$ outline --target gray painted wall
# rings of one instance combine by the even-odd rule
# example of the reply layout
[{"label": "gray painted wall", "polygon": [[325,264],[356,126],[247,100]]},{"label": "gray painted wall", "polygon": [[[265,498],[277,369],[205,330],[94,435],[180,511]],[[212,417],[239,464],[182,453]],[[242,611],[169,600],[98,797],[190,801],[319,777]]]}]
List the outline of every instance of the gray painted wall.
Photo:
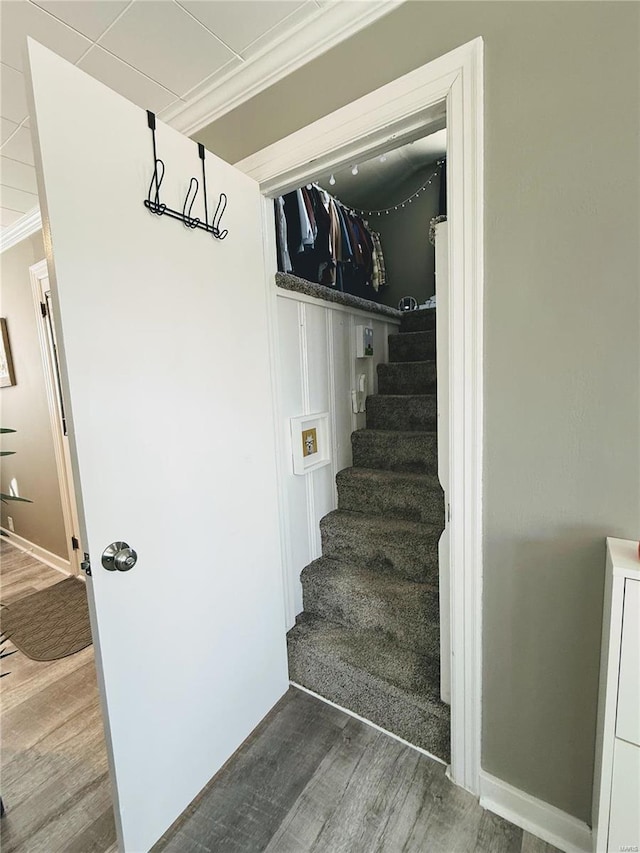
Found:
[{"label": "gray painted wall", "polygon": [[638,538],[640,528],[638,260],[639,206],[639,4],[622,2],[410,2],[224,117],[198,137],[232,163],[379,86],[480,35],[485,38],[485,373],[483,766],[488,772],[588,822],[590,811],[603,580],[605,535]]},{"label": "gray painted wall", "polygon": [[0,254],[2,316],[6,316],[16,376],[16,385],[0,389],[2,408],[2,426],[17,430],[17,434],[3,436],[3,449],[16,451],[15,455],[3,459],[1,480],[3,492],[7,493],[11,478],[17,478],[20,496],[31,498],[32,504],[13,502],[1,505],[2,526],[8,529],[7,516],[12,516],[16,534],[67,560],[68,554],[44,379],[44,372],[39,344],[29,271],[29,266],[45,258],[42,234],[39,232]]},{"label": "gray painted wall", "polygon": [[[386,267],[388,286],[383,295],[382,302],[396,308],[399,301],[403,296],[413,296],[420,304],[435,293],[435,250],[428,238],[430,220],[438,214],[439,192],[439,175],[412,203],[384,215],[369,217],[370,226],[380,233]],[[409,197],[427,181],[436,170],[436,164],[432,162],[401,182],[389,193],[382,197],[359,202],[360,206],[370,209],[378,209]]]}]

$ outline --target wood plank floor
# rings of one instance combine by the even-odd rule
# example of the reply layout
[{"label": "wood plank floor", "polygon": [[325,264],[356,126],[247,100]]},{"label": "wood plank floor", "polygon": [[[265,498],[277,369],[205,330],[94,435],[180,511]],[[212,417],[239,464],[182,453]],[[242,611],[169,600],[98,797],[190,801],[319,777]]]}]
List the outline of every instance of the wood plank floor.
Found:
[{"label": "wood plank floor", "polygon": [[299,690],[291,687],[283,699],[156,845],[152,853],[428,853],[559,853],[556,849],[480,807],[476,798],[447,781],[443,766],[361,722]]},{"label": "wood plank floor", "polygon": [[[154,853],[481,853],[557,853],[556,849],[480,808],[474,797],[454,786],[445,778],[443,766],[293,687],[154,848]],[[19,652],[2,662],[12,674],[2,680],[2,795],[8,812],[0,824],[3,853],[116,853],[115,831],[92,647],[62,660],[44,663],[31,661]],[[59,581],[63,576],[3,542],[0,599],[4,604]]]},{"label": "wood plank floor", "polygon": [[[45,662],[32,661],[19,651],[2,661],[3,671],[11,673],[0,681],[2,692],[0,718],[2,738],[0,751],[2,796],[7,813],[0,823],[2,853],[63,853],[105,853],[117,848],[106,752],[98,696],[93,650],[91,646],[78,653],[57,661]],[[6,543],[0,542],[0,602],[6,604],[63,580],[63,575]],[[9,641],[4,648],[8,651],[15,648]]]}]

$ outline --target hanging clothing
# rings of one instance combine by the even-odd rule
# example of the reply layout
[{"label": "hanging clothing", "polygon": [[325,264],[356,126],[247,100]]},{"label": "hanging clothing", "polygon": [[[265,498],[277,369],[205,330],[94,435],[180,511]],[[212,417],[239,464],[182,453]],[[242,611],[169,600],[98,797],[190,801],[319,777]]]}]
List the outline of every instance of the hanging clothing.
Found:
[{"label": "hanging clothing", "polygon": [[275,198],[276,224],[276,239],[278,254],[279,269],[284,272],[291,272],[293,268],[291,262],[288,247],[287,224],[284,209],[284,201],[282,197]]},{"label": "hanging clothing", "polygon": [[375,289],[378,290],[386,286],[386,271],[380,236],[377,232],[372,231],[370,232],[373,243],[374,259],[374,265],[376,284]]},{"label": "hanging clothing", "polygon": [[[386,276],[380,238],[365,221],[322,188],[313,185],[300,188],[275,201],[279,268],[284,271],[292,271],[301,278],[371,299],[386,285]],[[288,252],[288,261],[282,245],[284,241]]]},{"label": "hanging clothing", "polygon": [[296,192],[298,204],[298,211],[300,222],[301,241],[297,252],[303,252],[306,246],[314,246],[314,236],[313,231],[306,206],[302,190],[299,188]]}]

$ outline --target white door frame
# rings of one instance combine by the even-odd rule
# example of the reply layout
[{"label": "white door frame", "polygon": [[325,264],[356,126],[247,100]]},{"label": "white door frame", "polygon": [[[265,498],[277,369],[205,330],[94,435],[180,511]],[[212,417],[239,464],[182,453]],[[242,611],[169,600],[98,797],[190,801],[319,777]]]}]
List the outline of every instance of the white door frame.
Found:
[{"label": "white door frame", "polygon": [[[85,577],[80,568],[82,553],[76,502],[71,464],[69,441],[62,428],[62,417],[57,390],[56,369],[46,326],[46,319],[41,310],[45,290],[44,281],[49,279],[47,264],[45,259],[29,267],[29,272],[36,316],[36,325],[43,366],[45,385],[54,451],[65,533],[69,557],[69,570],[82,581]],[[78,539],[79,547],[74,549],[72,543],[72,538]]]},{"label": "white door frame", "polygon": [[[479,795],[481,716],[482,469],[483,433],[483,41],[479,37],[275,143],[236,164],[243,171],[258,181],[265,196],[276,196],[308,182],[315,175],[365,160],[390,147],[419,137],[442,121],[445,110],[448,139],[448,204],[450,291],[449,357],[449,417],[451,536],[450,540],[451,618],[451,779],[468,790]],[[268,269],[275,273],[274,235],[266,234],[265,249]],[[277,333],[271,314],[272,336]]]}]

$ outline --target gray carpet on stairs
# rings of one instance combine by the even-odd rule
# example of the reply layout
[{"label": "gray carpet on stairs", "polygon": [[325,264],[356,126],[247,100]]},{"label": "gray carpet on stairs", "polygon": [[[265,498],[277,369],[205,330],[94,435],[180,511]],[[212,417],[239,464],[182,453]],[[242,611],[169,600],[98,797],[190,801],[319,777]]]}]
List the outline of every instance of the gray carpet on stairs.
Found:
[{"label": "gray carpet on stairs", "polygon": [[428,432],[367,429],[355,431],[352,435],[353,466],[360,468],[374,468],[386,470],[431,474],[437,474],[437,436],[435,431]]},{"label": "gray carpet on stairs", "polygon": [[389,395],[377,394],[368,396],[366,403],[367,428],[377,430],[412,431],[436,430],[437,422],[436,394],[418,395]]},{"label": "gray carpet on stairs", "polygon": [[337,475],[338,509],[321,519],[322,555],[302,571],[304,611],[288,636],[290,679],[349,709],[448,762],[450,753],[450,712],[439,696],[438,541],[444,527],[444,501],[437,475],[435,310],[420,310],[403,315],[399,334],[389,335],[390,363],[378,365],[378,393],[367,398],[366,428],[352,434],[353,466]]},{"label": "gray carpet on stairs", "polygon": [[443,519],[443,493],[437,475],[351,467],[339,472],[336,479],[340,507],[345,510],[358,511],[373,515],[379,515],[411,521],[422,521],[428,523],[434,519]]}]

